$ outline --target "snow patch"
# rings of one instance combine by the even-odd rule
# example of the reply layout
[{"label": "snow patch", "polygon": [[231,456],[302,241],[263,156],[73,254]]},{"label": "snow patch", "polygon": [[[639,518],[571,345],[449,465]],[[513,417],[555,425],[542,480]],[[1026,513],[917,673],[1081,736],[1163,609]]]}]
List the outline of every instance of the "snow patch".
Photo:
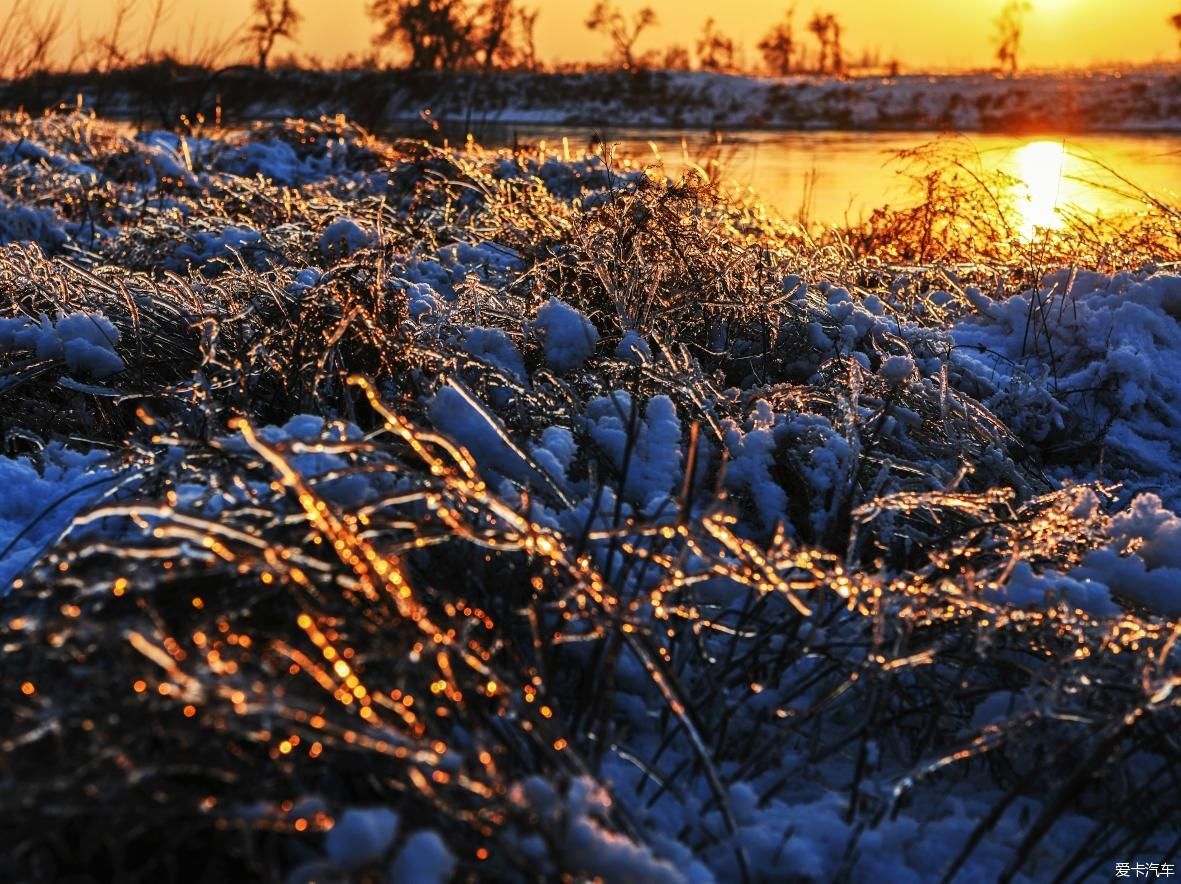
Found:
[{"label": "snow patch", "polygon": [[100,312],[89,313],[80,311],[68,314],[58,313],[55,321],[42,312],[38,323],[22,318],[0,320],[0,351],[19,349],[34,351],[36,358],[63,361],[71,372],[80,372],[96,379],[103,379],[124,370],[125,364],[114,348],[120,339],[120,331]]},{"label": "snow patch", "polygon": [[597,329],[587,317],[571,306],[555,298],[551,298],[537,310],[531,326],[540,336],[546,360],[551,367],[560,372],[576,370],[593,355],[599,336]]},{"label": "snow patch", "polygon": [[102,451],[79,453],[54,443],[46,447],[35,460],[27,457],[15,458],[0,457],[0,487],[5,491],[0,496],[0,595],[6,593],[15,579],[65,530],[78,513],[109,487],[115,476],[101,466],[108,456]]},{"label": "snow patch", "polygon": [[444,884],[451,879],[457,861],[438,833],[430,830],[419,830],[408,838],[389,868],[389,879],[392,884]]},{"label": "snow patch", "polygon": [[387,808],[350,808],[342,813],[325,838],[325,850],[328,857],[342,866],[353,867],[367,864],[381,858],[392,844],[399,825],[399,816]]}]

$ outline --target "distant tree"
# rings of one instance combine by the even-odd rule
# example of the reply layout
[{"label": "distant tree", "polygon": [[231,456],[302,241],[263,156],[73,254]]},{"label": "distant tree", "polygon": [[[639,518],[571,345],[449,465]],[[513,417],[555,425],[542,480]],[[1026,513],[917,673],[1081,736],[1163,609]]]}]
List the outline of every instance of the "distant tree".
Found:
[{"label": "distant tree", "polygon": [[533,69],[537,64],[533,33],[538,11],[526,12],[518,7],[515,0],[481,0],[477,3],[466,0],[370,0],[369,14],[382,28],[373,40],[378,47],[398,45],[409,53],[408,67],[417,70],[455,70],[463,68],[507,68],[521,63]]},{"label": "distant tree", "polygon": [[766,66],[773,74],[785,76],[791,73],[798,48],[794,35],[794,24],[795,6],[788,8],[784,19],[774,26],[757,45]]},{"label": "distant tree", "polygon": [[660,65],[666,70],[682,71],[691,69],[691,56],[689,50],[683,45],[674,44],[666,48]]},{"label": "distant tree", "polygon": [[538,59],[536,50],[535,29],[540,10],[534,9],[526,11],[522,9],[518,13],[517,17],[520,34],[520,49],[521,63],[524,68],[531,71],[536,71],[541,67]]},{"label": "distant tree", "polygon": [[717,27],[715,20],[711,17],[705,22],[701,37],[697,40],[696,49],[701,69],[713,71],[732,70],[734,66],[735,52],[735,45],[733,40],[722,33]]},{"label": "distant tree", "polygon": [[1181,11],[1171,17],[1169,20],[1172,25],[1178,32],[1179,40],[1181,40]]},{"label": "distant tree", "polygon": [[819,58],[817,64],[818,72],[823,73],[827,69],[828,53],[828,18],[816,11],[808,23],[808,29],[816,38],[819,44]]},{"label": "distant tree", "polygon": [[510,67],[515,63],[518,52],[512,38],[512,32],[517,14],[514,0],[485,0],[477,7],[470,30],[473,47],[479,57],[478,61],[485,70],[500,67]]},{"label": "distant tree", "polygon": [[1025,17],[1033,8],[1030,0],[1008,0],[994,22],[995,30],[994,40],[996,48],[995,54],[1001,70],[1011,77],[1016,75],[1019,69],[1021,45],[1024,31]]},{"label": "distant tree", "polygon": [[881,63],[880,52],[877,48],[866,48],[861,51],[860,56],[848,66],[852,69],[870,69],[879,67]]},{"label": "distant tree", "polygon": [[291,0],[254,0],[253,17],[248,30],[247,38],[255,50],[258,70],[265,70],[268,64],[268,60],[276,42],[280,38],[293,39],[301,19],[301,15],[293,6]]},{"label": "distant tree", "polygon": [[409,68],[416,70],[452,70],[461,66],[471,56],[472,21],[464,0],[371,0],[368,14],[382,26],[374,42],[379,46],[400,45],[410,53]]},{"label": "distant tree", "polygon": [[842,77],[846,71],[842,42],[843,27],[836,16],[830,14],[828,18],[830,51],[833,73]]},{"label": "distant tree", "polygon": [[636,65],[635,46],[643,31],[658,24],[654,9],[646,6],[637,11],[629,18],[617,7],[613,6],[608,0],[598,0],[585,24],[589,30],[606,34],[612,42],[616,60],[624,69],[634,69]]},{"label": "distant tree", "polygon": [[836,16],[831,13],[824,14],[815,12],[809,22],[808,29],[816,38],[819,44],[819,57],[817,67],[819,73],[831,72],[840,75],[844,73],[844,60],[841,40],[843,28]]}]

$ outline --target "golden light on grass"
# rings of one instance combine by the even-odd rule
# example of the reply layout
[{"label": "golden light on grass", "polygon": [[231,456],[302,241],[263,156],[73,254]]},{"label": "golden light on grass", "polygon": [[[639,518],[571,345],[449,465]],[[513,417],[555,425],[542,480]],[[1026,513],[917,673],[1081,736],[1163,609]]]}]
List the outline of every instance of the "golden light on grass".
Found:
[{"label": "golden light on grass", "polygon": [[[481,315],[515,327],[533,293],[560,282],[581,299],[619,292],[618,312],[665,311],[651,334],[696,343],[700,362],[668,345],[640,367],[607,358],[563,379],[539,369],[508,401],[471,407],[527,477],[516,487],[424,418],[422,378],[438,378],[474,401],[489,387],[463,382],[466,356],[370,304],[389,253],[377,251],[356,285],[305,293],[298,305],[266,274],[231,269],[207,312],[224,319],[209,353],[191,352],[215,390],[266,379],[267,415],[310,405],[271,377],[302,378],[333,414],[353,413],[366,431],[349,436],[332,425],[281,439],[264,415],[234,421],[232,435],[190,440],[142,497],[112,498],[79,524],[111,526],[118,543],[87,533],[54,555],[69,559],[69,579],[59,577],[54,556],[32,578],[31,605],[0,634],[16,683],[33,678],[0,737],[13,776],[57,801],[78,803],[118,843],[108,795],[152,795],[137,843],[203,814],[195,828],[214,848],[332,827],[326,812],[393,802],[408,827],[438,827],[453,855],[489,862],[484,878],[504,880],[522,826],[548,825],[519,783],[589,779],[610,799],[611,752],[638,770],[650,806],[681,788],[704,794],[734,844],[740,828],[727,814],[734,783],[770,782],[762,802],[776,801],[775,767],[787,752],[853,772],[849,817],[896,806],[916,805],[959,776],[1037,765],[1020,783],[1027,793],[1069,775],[1108,733],[1111,770],[1168,731],[1123,725],[1129,709],[1175,703],[1158,660],[1168,660],[1171,624],[1132,613],[1116,627],[1051,600],[1025,611],[1005,597],[1017,561],[1072,568],[1107,543],[1107,513],[1041,481],[1038,470],[1008,456],[1008,428],[948,377],[899,385],[828,349],[838,302],[791,303],[781,272],[808,259],[693,186],[622,188],[576,224],[537,184],[491,177],[502,162],[424,150],[400,170],[468,178],[484,203],[473,231],[541,256],[545,275],[479,294]],[[627,470],[586,442],[578,469],[559,482],[534,463],[531,428],[502,419],[522,404],[561,427],[582,425],[578,403],[625,386],[636,397],[668,396],[689,423],[679,499],[611,516],[605,492],[629,497]],[[777,443],[758,484],[788,482],[800,501],[824,500],[795,456],[816,456],[816,438],[841,441],[849,459],[833,477],[830,528],[778,519],[753,531],[757,488],[724,489],[728,427],[776,425],[749,401],[714,390],[716,379],[751,362],[708,345],[738,329],[753,342],[773,330],[797,365],[771,366],[748,386],[777,414],[800,415],[825,432]],[[1032,140],[1005,152],[1015,165],[986,210],[1022,204],[1010,230],[988,215],[980,224],[991,247],[1069,220],[1074,155],[1057,143]],[[971,192],[927,177],[934,200],[878,229],[935,241],[933,211],[963,223]],[[416,243],[418,215],[433,225],[463,197],[435,198],[429,175],[406,220],[366,202],[390,236]],[[142,303],[143,343],[159,339],[154,310],[195,301],[192,285],[166,277]],[[79,271],[17,252],[20,276],[74,284]],[[239,288],[261,303],[300,308],[302,332],[230,299]],[[974,707],[1001,692],[1032,699],[981,728]],[[917,267],[903,284],[864,283],[903,313]],[[39,845],[41,821],[13,813],[14,842]],[[237,495],[195,505],[184,491],[195,479]],[[1076,704],[1082,658],[1094,659],[1095,692]],[[891,332],[887,343],[864,343],[868,355],[911,350],[910,339]],[[627,818],[602,812],[593,825],[628,836]],[[302,797],[329,782],[323,814]],[[1113,801],[1143,800],[1114,776]],[[556,277],[549,257],[556,242],[570,260]],[[155,440],[127,456],[157,464]],[[363,480],[369,492],[341,494],[340,479]],[[892,414],[906,415],[905,432],[882,429]],[[952,288],[991,277],[959,271]],[[185,421],[191,406],[185,391],[174,406]],[[353,362],[381,374],[348,377]],[[809,773],[793,760],[782,781]],[[702,829],[709,851],[725,843]],[[679,423],[670,451],[687,437]]]}]

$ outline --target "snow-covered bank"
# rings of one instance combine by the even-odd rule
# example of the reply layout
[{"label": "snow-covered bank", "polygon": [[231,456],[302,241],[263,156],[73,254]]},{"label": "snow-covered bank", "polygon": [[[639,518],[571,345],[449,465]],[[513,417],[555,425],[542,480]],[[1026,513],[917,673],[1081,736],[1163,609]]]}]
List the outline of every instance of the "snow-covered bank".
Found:
[{"label": "snow-covered bank", "polygon": [[[178,868],[177,879],[603,881],[1049,880],[1104,879],[1117,861],[1172,862],[1181,798],[1167,772],[1181,763],[1177,614],[1181,609],[1180,283],[1172,239],[1138,241],[1135,262],[1111,242],[1088,270],[989,265],[895,266],[838,238],[825,242],[698,186],[609,169],[601,159],[390,146],[339,120],[297,121],[234,132],[137,132],[75,114],[0,124],[0,197],[12,208],[36,207],[38,224],[0,220],[1,533],[23,538],[3,567],[24,577],[0,599],[0,683],[12,714],[0,717],[0,824],[13,848],[0,858],[0,878],[32,879]],[[1010,244],[1019,259],[1056,253],[1049,242]],[[44,548],[74,515],[69,537]]]},{"label": "snow-covered bank", "polygon": [[[1181,131],[1181,76],[1175,72],[1114,74],[1035,74],[1012,79],[985,74],[839,79],[802,76],[779,78],[655,71],[633,75],[596,75],[506,76],[487,85],[464,83],[467,90],[441,87],[428,104],[434,118],[455,125],[467,119],[480,124],[534,124],[615,127],[690,127],[722,130],[757,129],[899,130],[912,131],[948,130],[1056,133],[1115,131]],[[407,119],[421,109],[396,96],[386,111],[392,118]],[[472,106],[472,95],[480,96],[478,105]]]},{"label": "snow-covered bank", "polygon": [[181,116],[244,121],[344,114],[377,131],[426,134],[438,123],[456,139],[470,132],[482,138],[495,126],[532,125],[613,128],[693,128],[722,130],[979,131],[1018,133],[1138,132],[1181,131],[1181,76],[1174,67],[1115,72],[1030,73],[1014,79],[988,74],[907,75],[891,78],[761,77],[700,72],[660,71],[566,74],[494,73],[490,75],[352,71],[342,72],[286,71],[264,74],[243,67],[221,71],[136,69],[118,72],[106,80],[83,74],[48,76],[0,87],[0,107],[35,109],[75,105],[79,99],[104,114],[174,124]]}]

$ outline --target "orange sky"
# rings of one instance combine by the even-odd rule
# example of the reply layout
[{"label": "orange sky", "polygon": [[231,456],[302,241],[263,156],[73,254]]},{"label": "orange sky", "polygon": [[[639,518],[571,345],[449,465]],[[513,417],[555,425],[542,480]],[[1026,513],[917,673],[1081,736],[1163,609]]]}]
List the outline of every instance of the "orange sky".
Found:
[{"label": "orange sky", "polygon": [[[846,44],[855,56],[863,48],[878,49],[883,57],[897,56],[907,68],[980,67],[991,63],[991,21],[1005,0],[796,0],[798,22],[817,10],[836,12],[846,25]],[[1027,66],[1084,66],[1096,63],[1170,61],[1181,58],[1176,35],[1165,20],[1179,9],[1178,0],[1033,0],[1035,10],[1029,19],[1025,57]],[[675,42],[691,46],[705,19],[713,14],[725,32],[745,45],[748,62],[758,61],[753,45],[789,4],[786,0],[617,0],[627,10],[647,4],[656,9],[660,26],[641,42],[641,49],[661,47]],[[327,60],[367,51],[374,28],[365,15],[367,0],[294,0],[305,16],[298,48]],[[598,61],[606,57],[606,40],[585,30],[582,24],[594,0],[525,0],[525,5],[541,8],[537,31],[539,52],[545,61]],[[248,16],[252,0],[168,0],[173,10],[156,45],[199,45],[231,29]],[[56,0],[69,10],[73,32],[94,33],[108,26],[116,0]],[[138,0],[141,16],[154,0]],[[0,0],[1,12],[16,0]],[[291,44],[281,43],[276,54],[285,53]],[[39,6],[49,6],[53,0],[32,0]]]}]

